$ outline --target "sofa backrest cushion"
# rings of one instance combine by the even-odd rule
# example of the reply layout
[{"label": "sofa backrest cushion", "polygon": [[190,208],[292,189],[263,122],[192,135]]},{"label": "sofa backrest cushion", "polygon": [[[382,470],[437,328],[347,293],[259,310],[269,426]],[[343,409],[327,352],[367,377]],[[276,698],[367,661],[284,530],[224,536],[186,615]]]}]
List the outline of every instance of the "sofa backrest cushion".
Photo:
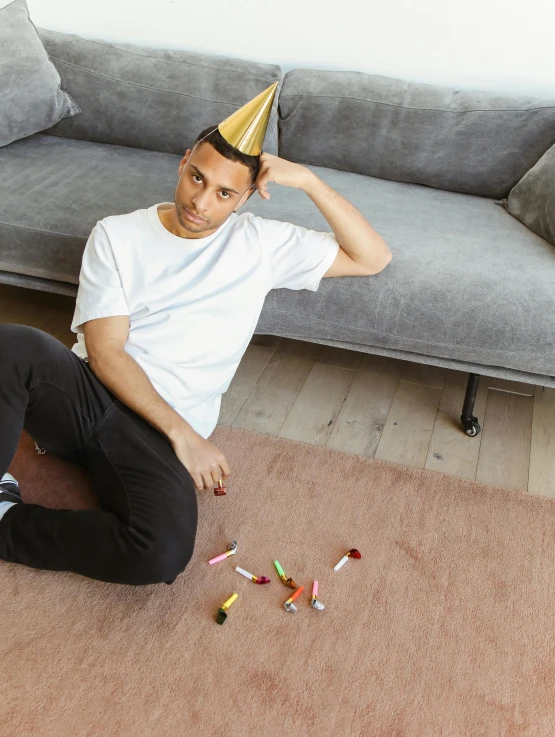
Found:
[{"label": "sofa backrest cushion", "polygon": [[340,169],[390,180],[422,184],[441,189],[494,198],[506,197],[509,191],[555,142],[555,100],[526,96],[511,96],[493,92],[467,91],[358,72],[303,70],[294,69],[285,75],[280,95],[279,112],[279,155],[294,162]]},{"label": "sofa backrest cushion", "polygon": [[[210,125],[219,123],[274,82],[281,79],[281,68],[275,65],[182,50],[165,50],[130,44],[86,39],[76,35],[38,28],[38,33],[61,77],[64,88],[75,98],[82,110],[82,114],[61,121],[44,132],[62,137],[128,146],[183,155],[203,129]],[[266,152],[277,154],[277,110],[279,91],[278,86],[263,148]]]}]

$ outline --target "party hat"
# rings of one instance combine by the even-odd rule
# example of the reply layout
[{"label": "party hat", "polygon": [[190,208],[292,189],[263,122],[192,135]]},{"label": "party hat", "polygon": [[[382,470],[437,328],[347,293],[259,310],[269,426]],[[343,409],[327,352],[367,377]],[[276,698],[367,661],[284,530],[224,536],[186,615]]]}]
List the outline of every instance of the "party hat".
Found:
[{"label": "party hat", "polygon": [[276,81],[270,86],[236,111],[218,125],[219,132],[226,141],[243,153],[257,157],[261,152],[275,94],[279,82]]}]

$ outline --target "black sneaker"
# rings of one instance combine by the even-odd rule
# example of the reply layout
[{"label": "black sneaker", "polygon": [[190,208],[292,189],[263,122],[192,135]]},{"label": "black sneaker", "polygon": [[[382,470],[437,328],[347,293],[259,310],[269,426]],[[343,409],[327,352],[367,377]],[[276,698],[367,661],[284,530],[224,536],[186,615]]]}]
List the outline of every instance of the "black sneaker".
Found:
[{"label": "black sneaker", "polygon": [[6,472],[0,480],[0,502],[10,502],[23,503],[17,480],[9,473]]}]

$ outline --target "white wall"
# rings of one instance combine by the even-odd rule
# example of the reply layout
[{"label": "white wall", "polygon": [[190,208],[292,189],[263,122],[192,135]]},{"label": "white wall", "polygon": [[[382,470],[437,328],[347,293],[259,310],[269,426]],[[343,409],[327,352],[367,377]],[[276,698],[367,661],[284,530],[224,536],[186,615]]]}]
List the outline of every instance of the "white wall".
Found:
[{"label": "white wall", "polygon": [[[555,0],[374,0],[122,0],[27,0],[31,18],[36,25],[92,38],[149,45],[160,48],[179,48],[227,55],[280,64],[284,72],[294,67],[360,71],[464,89],[491,90],[508,93],[555,97]],[[0,0],[0,7],[9,3]]]}]

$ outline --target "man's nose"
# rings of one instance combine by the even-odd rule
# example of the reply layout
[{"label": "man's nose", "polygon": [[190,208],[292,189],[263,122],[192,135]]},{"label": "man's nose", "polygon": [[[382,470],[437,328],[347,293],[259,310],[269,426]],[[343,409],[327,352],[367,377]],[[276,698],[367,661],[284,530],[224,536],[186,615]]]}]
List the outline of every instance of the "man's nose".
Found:
[{"label": "man's nose", "polygon": [[195,207],[197,212],[202,213],[207,211],[209,207],[211,195],[206,191],[202,193],[198,193],[191,199]]}]

